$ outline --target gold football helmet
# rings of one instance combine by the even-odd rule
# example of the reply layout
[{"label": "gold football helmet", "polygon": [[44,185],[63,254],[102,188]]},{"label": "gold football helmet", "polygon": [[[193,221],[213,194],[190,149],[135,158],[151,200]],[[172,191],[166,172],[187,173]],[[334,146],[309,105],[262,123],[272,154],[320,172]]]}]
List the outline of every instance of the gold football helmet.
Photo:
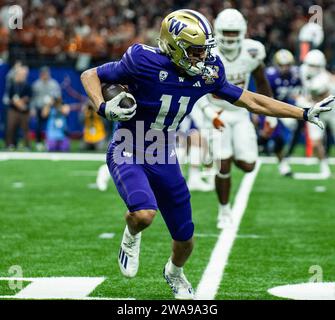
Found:
[{"label": "gold football helmet", "polygon": [[276,65],[293,65],[295,61],[293,54],[288,50],[284,49],[281,49],[276,52],[273,58],[273,63]]},{"label": "gold football helmet", "polygon": [[211,49],[216,46],[212,27],[208,20],[201,14],[195,11],[186,9],[182,9],[173,12],[166,16],[162,22],[159,39],[159,47],[162,52],[170,57],[172,62],[186,71],[190,75],[206,74],[207,69],[205,63],[214,59],[211,53]]}]

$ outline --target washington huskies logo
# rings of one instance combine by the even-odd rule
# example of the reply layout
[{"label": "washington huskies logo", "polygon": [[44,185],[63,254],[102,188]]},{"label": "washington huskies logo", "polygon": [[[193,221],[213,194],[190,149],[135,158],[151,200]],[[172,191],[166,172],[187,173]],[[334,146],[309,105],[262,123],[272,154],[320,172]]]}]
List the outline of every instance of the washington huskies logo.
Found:
[{"label": "washington huskies logo", "polygon": [[175,36],[178,36],[182,30],[186,27],[187,27],[187,24],[183,23],[182,22],[177,20],[173,18],[169,27],[169,33],[174,33]]}]

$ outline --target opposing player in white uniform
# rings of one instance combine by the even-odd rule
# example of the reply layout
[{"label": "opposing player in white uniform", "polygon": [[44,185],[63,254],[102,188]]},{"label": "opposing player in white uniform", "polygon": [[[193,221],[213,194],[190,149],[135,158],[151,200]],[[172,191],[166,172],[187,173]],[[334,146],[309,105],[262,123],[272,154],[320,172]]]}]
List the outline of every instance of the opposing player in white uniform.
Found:
[{"label": "opposing player in white uniform", "polygon": [[[246,110],[242,110],[231,104],[212,95],[208,95],[199,100],[198,105],[204,112],[207,117],[213,124],[215,128],[224,130],[214,130],[211,139],[211,147],[213,160],[220,160],[219,171],[215,178],[215,185],[219,201],[218,228],[223,228],[232,223],[231,210],[229,199],[231,180],[231,165],[233,161],[236,166],[245,172],[250,172],[254,169],[258,154],[257,138],[254,126],[250,119],[250,113]],[[264,46],[260,42],[250,39],[245,39],[245,35],[247,30],[247,25],[245,19],[239,11],[235,9],[226,9],[219,14],[214,23],[215,36],[217,41],[218,48],[216,53],[222,59],[226,72],[227,80],[232,83],[246,89],[248,88],[251,74],[254,76],[257,92],[265,95],[272,96],[272,93],[264,72],[265,68],[263,62],[266,55]]]},{"label": "opposing player in white uniform", "polygon": [[[322,100],[324,96],[331,94],[335,94],[335,76],[326,70],[326,60],[324,54],[318,50],[312,50],[307,54],[301,67],[301,75],[304,91],[302,96],[297,100],[297,106],[304,108],[311,103],[314,103]],[[320,162],[320,173],[324,178],[328,178],[331,174],[326,156],[326,152],[324,144],[324,140],[326,131],[319,128],[315,128],[312,126],[307,125],[309,136],[312,142],[313,148]],[[334,138],[335,138],[335,112],[333,111],[326,116],[319,116],[330,129]]]}]

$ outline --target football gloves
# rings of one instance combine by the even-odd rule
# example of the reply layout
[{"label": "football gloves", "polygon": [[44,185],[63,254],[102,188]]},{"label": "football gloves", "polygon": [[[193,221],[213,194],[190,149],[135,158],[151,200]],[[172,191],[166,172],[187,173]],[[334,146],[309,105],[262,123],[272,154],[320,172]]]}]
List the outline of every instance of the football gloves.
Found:
[{"label": "football gloves", "polygon": [[335,96],[330,95],[330,96],[319,102],[310,108],[308,108],[304,109],[303,117],[305,121],[308,121],[318,126],[322,129],[324,129],[324,125],[322,121],[319,118],[321,112],[325,112],[330,111],[335,108]]},{"label": "football gloves", "polygon": [[135,103],[133,107],[129,108],[122,108],[119,106],[120,102],[122,99],[127,97],[133,99],[135,102],[135,99],[132,94],[124,92],[120,92],[119,94],[112,99],[106,102],[101,103],[100,108],[99,106],[98,114],[106,118],[111,121],[127,121],[131,119],[136,113],[137,104]]}]

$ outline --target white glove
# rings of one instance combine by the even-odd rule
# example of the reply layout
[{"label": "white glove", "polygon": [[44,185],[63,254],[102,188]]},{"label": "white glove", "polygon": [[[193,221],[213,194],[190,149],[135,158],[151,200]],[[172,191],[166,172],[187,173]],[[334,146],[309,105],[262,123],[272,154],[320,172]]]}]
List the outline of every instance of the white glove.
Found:
[{"label": "white glove", "polygon": [[304,116],[303,114],[304,120],[305,120],[317,125],[318,126],[322,129],[324,129],[324,125],[322,121],[319,118],[320,113],[330,111],[335,108],[335,96],[329,95],[331,96],[329,96],[323,100],[317,103],[312,107],[304,110]]},{"label": "white glove", "polygon": [[105,115],[108,120],[119,121],[126,121],[131,119],[136,113],[137,104],[135,103],[135,105],[131,108],[125,109],[127,108],[122,108],[118,105],[122,99],[126,97],[133,99],[135,101],[135,99],[132,94],[124,92],[121,92],[116,96],[112,99],[106,102],[105,105],[105,112],[104,110]]}]

